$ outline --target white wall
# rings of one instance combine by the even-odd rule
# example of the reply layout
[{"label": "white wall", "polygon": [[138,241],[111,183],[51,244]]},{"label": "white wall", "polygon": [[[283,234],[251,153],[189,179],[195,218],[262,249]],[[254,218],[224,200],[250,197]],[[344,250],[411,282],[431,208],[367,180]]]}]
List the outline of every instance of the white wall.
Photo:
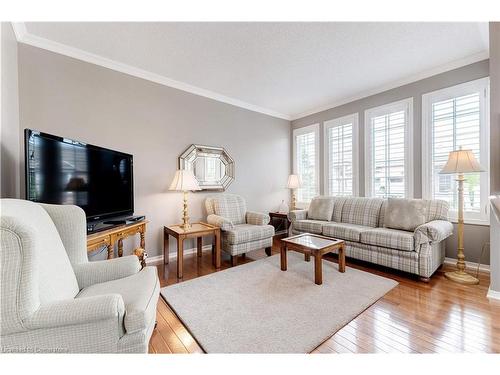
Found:
[{"label": "white wall", "polygon": [[18,85],[18,53],[17,42],[11,24],[3,21],[1,24],[1,120],[0,141],[1,145],[0,162],[0,196],[3,198],[12,198],[19,197],[20,193],[19,164],[19,140],[18,136],[19,126]]},{"label": "white wall", "polygon": [[[290,122],[201,97],[33,47],[20,44],[19,49],[19,71],[21,123],[19,137],[24,128],[30,128],[134,154],[134,182],[136,214],[145,214],[149,221],[145,247],[151,257],[162,253],[163,226],[181,222],[182,194],[167,190],[177,167],[178,156],[192,143],[225,147],[234,160],[236,177],[227,192],[245,196],[249,209],[267,212],[278,207],[282,199],[288,199],[288,192],[285,187],[290,167]],[[194,220],[205,219],[204,200],[209,194],[202,192],[189,195],[190,217]],[[133,246],[129,243],[124,253],[130,253]],[[171,252],[176,245],[170,240]]]}]

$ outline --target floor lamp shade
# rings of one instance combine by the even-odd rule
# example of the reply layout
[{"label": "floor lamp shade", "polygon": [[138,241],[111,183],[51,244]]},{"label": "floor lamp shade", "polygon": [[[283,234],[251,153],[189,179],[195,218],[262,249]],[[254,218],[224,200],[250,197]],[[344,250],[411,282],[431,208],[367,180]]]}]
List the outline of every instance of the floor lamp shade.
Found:
[{"label": "floor lamp shade", "polygon": [[478,284],[479,280],[475,277],[465,272],[465,260],[463,240],[464,226],[464,193],[463,184],[465,180],[464,173],[482,172],[483,170],[471,150],[462,150],[461,148],[458,150],[450,152],[448,160],[446,164],[440,172],[440,174],[457,174],[458,190],[458,216],[457,231],[458,236],[457,261],[457,270],[452,272],[446,272],[445,276],[449,279],[456,282],[464,284]]},{"label": "floor lamp shade", "polygon": [[483,170],[474,155],[472,150],[463,150],[459,150],[450,152],[448,160],[446,164],[440,172],[440,174],[454,174],[465,173],[482,172]]},{"label": "floor lamp shade", "polygon": [[183,224],[180,226],[185,230],[190,229],[191,225],[189,221],[188,211],[187,194],[188,191],[197,190],[201,190],[197,180],[192,171],[188,170],[177,170],[175,174],[171,184],[169,190],[177,191],[181,191],[184,193],[183,202]]}]

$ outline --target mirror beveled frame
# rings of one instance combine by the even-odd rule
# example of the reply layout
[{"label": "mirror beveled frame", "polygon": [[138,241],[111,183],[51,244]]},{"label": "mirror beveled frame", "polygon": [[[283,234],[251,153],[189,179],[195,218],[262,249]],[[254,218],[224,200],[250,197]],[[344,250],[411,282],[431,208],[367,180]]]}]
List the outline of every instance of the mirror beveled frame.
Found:
[{"label": "mirror beveled frame", "polygon": [[234,180],[235,176],[235,162],[223,147],[207,146],[203,145],[191,144],[178,158],[179,169],[184,169],[191,170],[194,174],[194,166],[196,161],[200,156],[202,154],[209,154],[214,155],[225,165],[225,174],[220,180],[215,183],[212,181],[201,181],[197,178],[201,190],[220,191],[225,191]]}]

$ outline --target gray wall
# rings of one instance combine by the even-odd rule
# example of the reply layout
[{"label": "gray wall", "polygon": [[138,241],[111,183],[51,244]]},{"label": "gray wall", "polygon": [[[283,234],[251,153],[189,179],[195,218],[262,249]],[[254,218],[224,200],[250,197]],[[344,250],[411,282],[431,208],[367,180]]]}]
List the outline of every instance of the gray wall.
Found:
[{"label": "gray wall", "polygon": [[[359,113],[359,181],[360,195],[364,196],[364,110],[408,98],[413,96],[413,133],[414,141],[413,145],[414,181],[414,197],[418,198],[422,196],[421,135],[422,95],[429,92],[488,76],[489,72],[489,63],[487,59],[470,65],[453,70],[387,91],[320,112],[292,121],[292,129],[298,128],[320,122],[320,155],[324,155],[323,128],[323,122],[329,120],[355,113]],[[479,260],[482,246],[489,236],[489,226],[466,225],[464,239],[467,260],[475,262]],[[446,256],[456,258],[456,237],[452,236],[447,242]],[[320,156],[320,189],[323,194],[324,182],[324,160]],[[481,259],[482,263],[489,264],[489,252],[487,250]]]},{"label": "gray wall", "polygon": [[[500,22],[491,22],[489,26],[490,58],[490,166],[491,170],[490,177],[490,192],[500,195]],[[495,241],[493,237],[499,238],[498,233],[491,233],[490,239],[492,246],[490,250],[491,254],[491,282],[490,289],[497,292],[497,296],[500,295],[500,245],[499,240]],[[491,220],[495,220],[492,213]]]},{"label": "gray wall", "polygon": [[19,164],[19,140],[18,136],[19,128],[18,82],[18,53],[17,42],[11,24],[3,21],[1,24],[1,132],[0,141],[1,145],[0,162],[0,173],[1,177],[0,190],[0,196],[3,198],[9,198],[18,197],[20,193],[19,172],[18,168]]},{"label": "gray wall", "polygon": [[[145,214],[149,221],[145,247],[151,257],[162,253],[162,226],[180,222],[182,206],[182,193],[167,191],[177,166],[177,158],[190,144],[195,143],[225,147],[236,162],[236,178],[227,191],[245,196],[249,209],[266,212],[277,208],[283,199],[288,200],[286,182],[290,167],[290,122],[218,102],[33,47],[20,44],[19,49],[20,125],[19,136],[24,128],[31,128],[134,154],[135,214]],[[208,193],[198,192],[189,195],[190,215],[193,221],[206,218],[203,203]],[[130,253],[134,244],[129,244],[125,252]],[[172,253],[176,245],[170,241]],[[186,248],[194,246],[191,242]]]}]

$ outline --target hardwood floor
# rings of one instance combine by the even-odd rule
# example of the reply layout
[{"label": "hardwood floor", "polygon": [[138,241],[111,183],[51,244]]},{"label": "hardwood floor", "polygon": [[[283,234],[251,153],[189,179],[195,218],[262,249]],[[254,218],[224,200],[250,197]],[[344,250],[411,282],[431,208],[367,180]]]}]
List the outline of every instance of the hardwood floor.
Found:
[{"label": "hardwood floor", "polygon": [[[370,264],[348,259],[347,266],[384,276],[398,281],[399,285],[313,351],[313,353],[430,353],[475,352],[500,353],[500,302],[487,299],[486,295],[489,284],[489,273],[479,273],[480,284],[476,286],[467,286],[456,284],[444,278],[444,271],[452,267],[446,265],[434,275],[429,283],[424,283],[409,275]],[[176,316],[160,297],[157,310],[158,325],[154,332],[149,345],[149,353],[203,353],[203,351]],[[202,258],[198,259],[196,254],[186,256],[184,262],[184,281],[214,272],[211,262],[211,252],[204,252]],[[172,260],[167,267],[157,266],[162,287],[176,283],[176,262]],[[243,258],[238,259],[239,264],[248,262],[266,256],[263,249]],[[229,257],[223,255],[222,269],[230,267]],[[327,255],[325,259],[336,261],[336,256]],[[279,252],[278,246],[273,246],[273,255]]]}]

